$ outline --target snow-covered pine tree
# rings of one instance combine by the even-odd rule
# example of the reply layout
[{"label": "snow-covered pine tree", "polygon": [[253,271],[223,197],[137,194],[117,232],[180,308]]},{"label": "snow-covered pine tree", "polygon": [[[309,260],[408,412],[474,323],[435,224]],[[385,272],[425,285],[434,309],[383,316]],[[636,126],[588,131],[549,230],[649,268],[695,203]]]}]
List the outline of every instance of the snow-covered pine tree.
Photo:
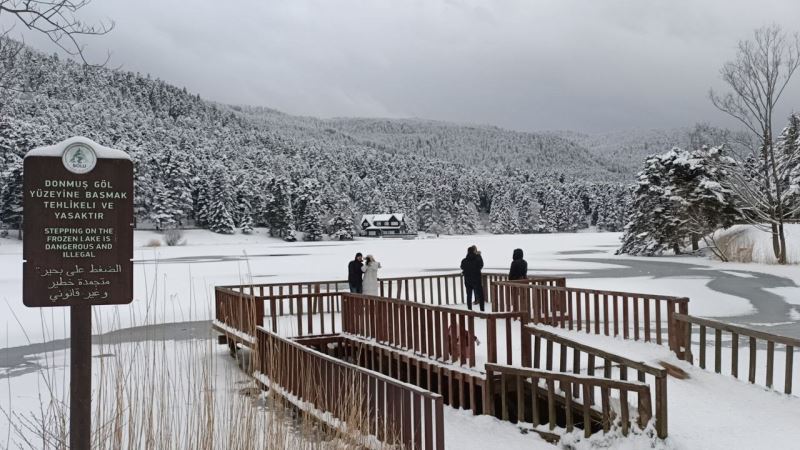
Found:
[{"label": "snow-covered pine tree", "polygon": [[295,228],[294,219],[291,202],[291,184],[286,178],[278,177],[270,181],[269,186],[271,197],[267,210],[268,214],[268,225],[270,229],[270,235],[284,238],[291,233],[293,236]]},{"label": "snow-covered pine tree", "polygon": [[690,152],[681,152],[671,162],[670,176],[672,180],[672,188],[667,194],[674,205],[677,217],[680,219],[679,232],[691,241],[693,250],[697,250],[699,240],[720,228],[726,228],[732,225],[739,217],[735,208],[733,192],[724,187],[721,183],[727,174],[720,161],[723,149],[714,147],[710,149],[704,148]]},{"label": "snow-covered pine tree", "polygon": [[329,227],[329,233],[332,239],[337,240],[353,240],[355,232],[352,221],[340,214],[333,217],[330,222]]},{"label": "snow-covered pine tree", "polygon": [[214,232],[226,234],[233,234],[235,231],[234,216],[235,204],[233,196],[233,190],[225,168],[222,166],[216,166],[209,174],[211,178],[209,189],[209,199],[206,216],[208,228]]},{"label": "snow-covered pine tree", "polygon": [[680,240],[677,230],[679,222],[674,210],[674,205],[669,198],[669,194],[674,188],[669,173],[671,160],[677,157],[676,149],[661,155],[655,155],[646,159],[643,170],[639,174],[638,184],[634,195],[630,220],[625,227],[621,247],[617,250],[617,254],[626,254],[648,256],[660,254],[676,245]]},{"label": "snow-covered pine tree", "polygon": [[478,228],[478,213],[474,204],[467,202],[464,198],[460,198],[456,203],[455,207],[454,228],[454,232],[457,234],[473,234],[477,232]]},{"label": "snow-covered pine tree", "polygon": [[520,195],[520,204],[518,210],[520,232],[525,233],[537,233],[540,229],[540,207],[538,203],[526,188]]},{"label": "snow-covered pine tree", "polygon": [[0,173],[0,226],[4,229],[16,229],[19,231],[18,236],[21,237],[23,194],[22,176],[23,172],[23,162],[22,158],[15,154],[9,152],[3,162],[3,169]]},{"label": "snow-covered pine tree", "polygon": [[796,220],[800,219],[800,113],[797,114],[792,114],[789,118],[787,127],[783,130],[776,144],[776,162],[780,176],[787,192],[783,195],[786,212],[787,220]]},{"label": "snow-covered pine tree", "polygon": [[726,175],[720,163],[720,148],[696,150],[690,153],[676,148],[666,153],[648,158],[640,175],[640,181],[633,200],[631,221],[626,227],[622,246],[618,253],[652,256],[671,249],[678,254],[688,239],[696,250],[698,240],[720,228],[730,226],[738,216],[733,204],[732,192],[719,183]]},{"label": "snow-covered pine tree", "polygon": [[253,216],[254,214],[253,207],[254,199],[253,186],[246,178],[238,187],[237,185],[235,201],[236,206],[234,214],[234,223],[236,227],[241,229],[243,233],[248,234],[252,233],[254,224]]},{"label": "snow-covered pine tree", "polygon": [[418,204],[417,211],[417,217],[418,229],[422,231],[429,231],[434,221],[435,209],[434,203],[432,199],[428,197],[424,197]]},{"label": "snow-covered pine tree", "polygon": [[305,232],[304,240],[309,241],[317,241],[322,239],[323,234],[323,230],[321,214],[321,209],[318,199],[312,198],[305,204],[304,217],[301,223],[301,231]]},{"label": "snow-covered pine tree", "polygon": [[495,234],[513,234],[519,232],[519,220],[517,210],[512,199],[513,195],[511,191],[507,191],[500,193],[498,192],[493,200],[489,218],[490,222],[490,231]]}]

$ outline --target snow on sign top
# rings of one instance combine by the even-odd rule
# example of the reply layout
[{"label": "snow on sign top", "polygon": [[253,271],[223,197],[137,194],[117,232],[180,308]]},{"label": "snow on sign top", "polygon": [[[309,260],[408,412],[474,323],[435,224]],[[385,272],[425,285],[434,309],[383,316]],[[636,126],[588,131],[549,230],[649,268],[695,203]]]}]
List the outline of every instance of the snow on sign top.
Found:
[{"label": "snow on sign top", "polygon": [[[26,154],[25,157],[34,156],[47,156],[65,158],[65,152],[69,147],[72,152],[72,148],[79,148],[82,146],[74,144],[82,144],[89,147],[94,153],[97,159],[124,159],[131,160],[130,156],[124,151],[118,150],[103,146],[85,137],[77,136],[65,140],[55,145],[40,147],[33,149]],[[78,173],[85,173],[89,171],[86,169],[88,162],[82,163],[77,160],[75,166],[68,166],[65,161],[65,166],[71,171]],[[92,155],[84,153],[87,160],[91,159]]]}]

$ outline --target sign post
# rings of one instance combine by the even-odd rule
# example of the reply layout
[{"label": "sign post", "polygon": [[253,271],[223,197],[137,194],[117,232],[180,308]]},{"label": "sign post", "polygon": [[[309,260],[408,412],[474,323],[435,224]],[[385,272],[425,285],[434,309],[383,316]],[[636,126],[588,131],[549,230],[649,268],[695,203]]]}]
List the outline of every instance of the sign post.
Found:
[{"label": "sign post", "polygon": [[25,155],[23,173],[24,194],[23,281],[23,303],[29,307],[70,306],[71,341],[70,352],[70,448],[75,450],[89,449],[91,440],[91,307],[95,305],[128,304],[133,299],[133,164],[125,152],[104,147],[86,138],[74,137],[53,146],[34,149]]}]

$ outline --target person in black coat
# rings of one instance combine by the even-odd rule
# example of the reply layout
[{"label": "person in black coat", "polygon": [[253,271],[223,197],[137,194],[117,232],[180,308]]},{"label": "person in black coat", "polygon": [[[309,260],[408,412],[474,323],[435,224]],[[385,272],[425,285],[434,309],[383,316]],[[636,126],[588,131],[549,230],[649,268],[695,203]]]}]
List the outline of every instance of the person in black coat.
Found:
[{"label": "person in black coat", "polygon": [[512,262],[510,268],[509,276],[509,280],[521,280],[527,278],[527,262],[523,258],[523,249],[516,249],[513,251]]},{"label": "person in black coat", "polygon": [[469,247],[466,257],[462,261],[460,266],[463,274],[464,284],[466,289],[467,301],[467,305],[470,310],[472,309],[472,298],[474,293],[476,301],[479,303],[480,310],[484,312],[484,298],[482,284],[482,276],[481,271],[484,265],[480,252],[475,245]]},{"label": "person in black coat", "polygon": [[349,288],[351,293],[363,293],[363,279],[362,277],[363,273],[362,269],[363,263],[363,257],[360,252],[356,254],[355,259],[348,264],[348,278]]}]

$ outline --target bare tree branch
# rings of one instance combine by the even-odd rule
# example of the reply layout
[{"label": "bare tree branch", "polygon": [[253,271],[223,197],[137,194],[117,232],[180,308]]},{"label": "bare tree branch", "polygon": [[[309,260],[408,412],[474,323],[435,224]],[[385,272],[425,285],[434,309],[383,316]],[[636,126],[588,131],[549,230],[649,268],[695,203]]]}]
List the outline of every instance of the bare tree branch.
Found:
[{"label": "bare tree branch", "polygon": [[756,29],[752,40],[739,42],[736,60],[725,63],[720,72],[722,78],[732,91],[722,95],[711,90],[708,96],[715,107],[745,125],[760,141],[758,174],[750,173],[743,160],[726,168],[730,174],[727,187],[738,195],[743,204],[742,210],[746,219],[754,223],[768,224],[773,236],[773,248],[779,263],[786,263],[786,247],[783,224],[797,212],[797,207],[789,202],[788,187],[776,154],[773,136],[773,115],[775,107],[792,77],[800,65],[800,37],[796,34],[789,38],[777,24]]}]

